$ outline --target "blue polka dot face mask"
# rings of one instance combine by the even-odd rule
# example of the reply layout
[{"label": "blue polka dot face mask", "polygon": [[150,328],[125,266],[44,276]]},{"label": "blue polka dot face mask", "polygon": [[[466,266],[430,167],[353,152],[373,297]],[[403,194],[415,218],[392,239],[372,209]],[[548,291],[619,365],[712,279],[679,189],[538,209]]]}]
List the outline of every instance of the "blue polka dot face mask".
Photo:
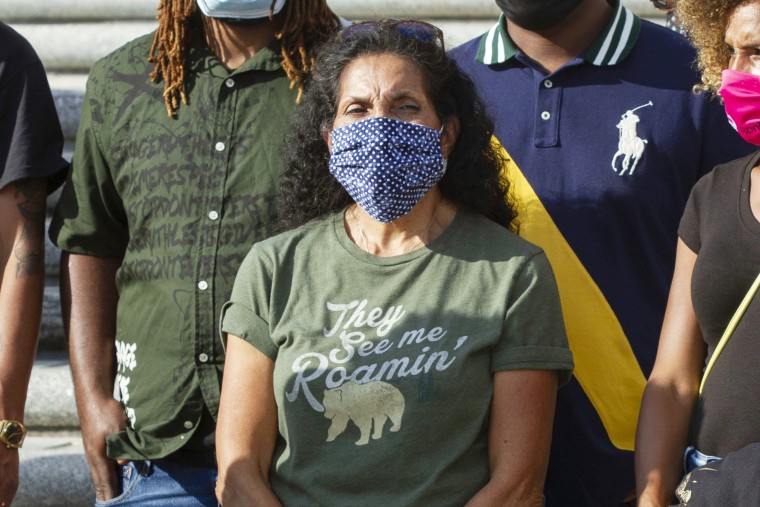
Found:
[{"label": "blue polka dot face mask", "polygon": [[374,219],[386,223],[408,214],[426,193],[441,180],[445,172],[445,165],[440,142],[440,132],[432,128],[386,117],[374,117],[352,123],[334,130],[330,134],[332,145],[329,163],[330,173],[340,182],[356,203]]}]

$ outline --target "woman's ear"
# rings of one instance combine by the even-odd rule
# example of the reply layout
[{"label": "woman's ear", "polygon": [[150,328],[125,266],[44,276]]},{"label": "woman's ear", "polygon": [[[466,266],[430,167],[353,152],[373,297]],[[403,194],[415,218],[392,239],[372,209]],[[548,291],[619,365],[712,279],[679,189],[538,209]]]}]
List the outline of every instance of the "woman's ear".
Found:
[{"label": "woman's ear", "polygon": [[460,123],[458,117],[449,115],[443,123],[443,130],[440,137],[441,141],[441,146],[444,158],[448,158],[451,153],[452,152],[458,138],[460,127]]},{"label": "woman's ear", "polygon": [[322,131],[323,140],[324,139],[327,145],[328,149],[329,152],[333,151],[332,150],[330,133],[328,130],[324,129]]}]

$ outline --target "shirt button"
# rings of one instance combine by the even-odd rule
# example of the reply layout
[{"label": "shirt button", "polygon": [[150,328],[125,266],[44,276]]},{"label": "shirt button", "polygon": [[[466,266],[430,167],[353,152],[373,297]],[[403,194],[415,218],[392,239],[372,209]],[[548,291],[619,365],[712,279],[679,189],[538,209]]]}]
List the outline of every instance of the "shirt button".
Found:
[{"label": "shirt button", "polygon": [[542,120],[548,120],[551,118],[551,114],[547,111],[543,111],[540,116]]},{"label": "shirt button", "polygon": [[220,152],[225,150],[225,144],[222,142],[217,142],[215,146],[216,151],[218,151]]},{"label": "shirt button", "polygon": [[193,425],[192,421],[185,421],[184,423],[184,427],[187,429],[192,429]]},{"label": "shirt button", "polygon": [[208,362],[209,358],[208,354],[202,353],[199,355],[199,360],[203,363],[204,363]]},{"label": "shirt button", "polygon": [[235,85],[235,81],[231,78],[227,78],[229,79],[225,80],[225,85],[229,88],[233,88]]},{"label": "shirt button", "polygon": [[219,218],[219,214],[217,211],[213,210],[208,213],[208,215],[209,219],[213,220],[217,220]]},{"label": "shirt button", "polygon": [[202,281],[200,281],[197,285],[199,289],[203,291],[207,290],[209,286],[207,282],[204,280]]},{"label": "shirt button", "polygon": [[543,84],[545,88],[552,88],[553,84],[553,83],[551,80],[547,79],[543,81]]}]

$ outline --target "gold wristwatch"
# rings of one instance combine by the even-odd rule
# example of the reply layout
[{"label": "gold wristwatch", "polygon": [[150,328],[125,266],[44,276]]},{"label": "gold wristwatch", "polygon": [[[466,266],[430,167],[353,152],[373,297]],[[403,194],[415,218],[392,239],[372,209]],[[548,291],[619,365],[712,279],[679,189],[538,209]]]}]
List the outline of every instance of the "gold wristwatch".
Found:
[{"label": "gold wristwatch", "polygon": [[21,422],[13,420],[0,420],[0,444],[4,444],[6,448],[21,448],[27,432],[26,428]]}]

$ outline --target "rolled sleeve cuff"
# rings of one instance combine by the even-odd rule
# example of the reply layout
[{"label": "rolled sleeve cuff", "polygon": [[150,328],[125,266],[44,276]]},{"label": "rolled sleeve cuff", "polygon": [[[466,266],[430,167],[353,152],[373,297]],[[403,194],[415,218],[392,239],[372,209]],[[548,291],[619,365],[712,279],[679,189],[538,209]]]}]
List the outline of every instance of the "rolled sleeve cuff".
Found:
[{"label": "rolled sleeve cuff", "polygon": [[574,366],[572,353],[568,348],[544,346],[528,346],[508,349],[496,357],[492,358],[491,367],[491,372],[509,370],[558,370],[560,387],[569,381]]},{"label": "rolled sleeve cuff", "polygon": [[225,303],[221,311],[220,328],[220,335],[223,345],[226,349],[226,343],[227,335],[231,334],[241,338],[255,347],[270,359],[275,360],[278,354],[278,347],[272,342],[268,323],[250,309],[239,303],[232,301]]}]

